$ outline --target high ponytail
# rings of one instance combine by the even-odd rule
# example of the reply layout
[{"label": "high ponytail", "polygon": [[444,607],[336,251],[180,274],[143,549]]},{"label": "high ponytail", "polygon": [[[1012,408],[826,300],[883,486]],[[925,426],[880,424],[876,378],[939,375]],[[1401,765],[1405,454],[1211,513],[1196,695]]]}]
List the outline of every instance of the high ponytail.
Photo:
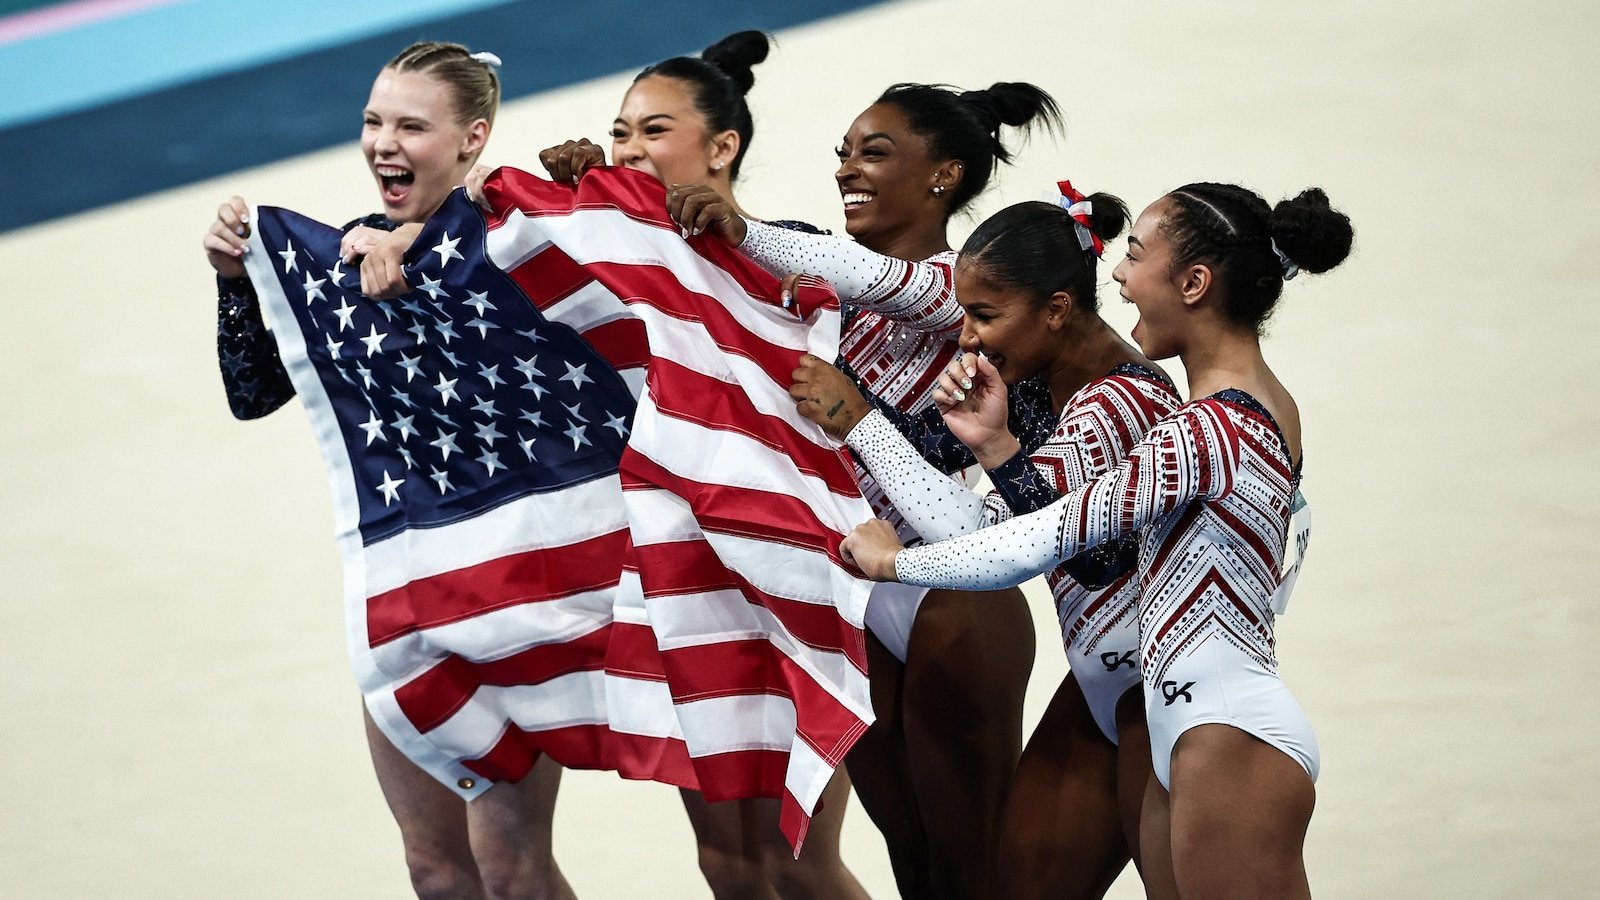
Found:
[{"label": "high ponytail", "polygon": [[1165,197],[1172,204],[1162,226],[1172,246],[1172,263],[1175,269],[1201,262],[1211,265],[1224,292],[1223,314],[1230,322],[1259,333],[1274,311],[1285,282],[1301,270],[1314,274],[1331,270],[1347,258],[1353,245],[1353,230],[1348,216],[1332,208],[1325,193],[1314,186],[1272,208],[1256,193],[1236,184],[1193,183],[1174,190]]},{"label": "high ponytail", "polygon": [[647,67],[636,76],[635,82],[650,76],[674,78],[690,86],[696,108],[706,120],[708,132],[715,134],[730,130],[737,132],[740,138],[740,146],[729,168],[730,179],[736,179],[743,159],[753,139],[753,121],[745,96],[754,84],[753,66],[767,59],[770,43],[768,37],[760,31],[741,31],[729,35],[707,47],[698,57],[677,56]]},{"label": "high ponytail", "polygon": [[[1036,306],[1043,306],[1056,291],[1067,291],[1080,311],[1097,312],[1098,256],[1084,246],[1077,229],[1077,222],[1060,202],[1028,201],[1005,208],[982,222],[961,249],[960,264],[975,266],[990,283],[1025,292]],[[1104,243],[1121,235],[1131,219],[1126,205],[1114,195],[1096,192],[1085,198],[1091,206],[1089,230]]]},{"label": "high ponytail", "polygon": [[961,210],[988,186],[997,162],[1010,162],[1013,155],[1000,136],[1002,126],[1030,129],[1042,122],[1051,131],[1060,132],[1061,117],[1058,105],[1049,94],[1031,83],[999,83],[985,90],[961,92],[947,85],[903,83],[890,86],[876,102],[895,106],[907,116],[911,129],[926,141],[935,160],[959,160],[963,165],[963,175],[952,191],[948,214]]}]

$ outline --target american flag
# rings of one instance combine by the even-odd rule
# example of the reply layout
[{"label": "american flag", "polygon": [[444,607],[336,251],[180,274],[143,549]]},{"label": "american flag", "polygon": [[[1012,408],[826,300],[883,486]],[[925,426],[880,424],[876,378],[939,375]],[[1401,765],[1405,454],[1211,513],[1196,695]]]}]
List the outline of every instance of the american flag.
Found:
[{"label": "american flag", "polygon": [[797,849],[824,785],[872,717],[866,685],[862,618],[869,586],[852,575],[837,554],[841,537],[869,515],[846,461],[820,431],[797,415],[785,389],[800,352],[833,358],[838,338],[838,302],[826,290],[802,290],[804,321],[778,305],[776,280],[707,236],[685,241],[664,213],[664,188],[648,175],[597,169],[576,190],[504,168],[486,186],[495,215],[486,217],[458,193],[428,222],[406,261],[411,294],[389,303],[360,296],[356,274],[337,263],[338,232],[286,211],[260,208],[248,264],[287,365],[324,450],[336,499],[354,668],[375,720],[411,758],[469,799],[494,781],[520,778],[541,750],[571,767],[600,767],[701,789],[710,801],[756,796],[783,797],[783,829]]}]

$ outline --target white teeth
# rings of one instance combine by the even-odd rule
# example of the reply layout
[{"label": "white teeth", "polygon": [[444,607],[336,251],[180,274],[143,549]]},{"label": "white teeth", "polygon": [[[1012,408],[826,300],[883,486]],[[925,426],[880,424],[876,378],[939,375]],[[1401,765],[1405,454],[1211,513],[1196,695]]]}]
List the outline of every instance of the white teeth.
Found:
[{"label": "white teeth", "polygon": [[852,192],[843,194],[843,202],[847,204],[857,204],[870,202],[872,198],[871,194],[855,192]]},{"label": "white teeth", "polygon": [[409,170],[398,167],[390,166],[376,166],[375,170],[380,176],[389,177],[400,177],[409,174]]}]

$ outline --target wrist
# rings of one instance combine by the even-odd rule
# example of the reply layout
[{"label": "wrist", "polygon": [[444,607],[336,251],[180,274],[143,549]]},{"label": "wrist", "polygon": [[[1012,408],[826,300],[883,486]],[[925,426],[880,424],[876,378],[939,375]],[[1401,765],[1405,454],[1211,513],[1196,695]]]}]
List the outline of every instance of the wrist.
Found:
[{"label": "wrist", "polygon": [[976,446],[971,448],[977,461],[987,471],[998,467],[1022,451],[1020,442],[1008,431],[1001,431]]}]

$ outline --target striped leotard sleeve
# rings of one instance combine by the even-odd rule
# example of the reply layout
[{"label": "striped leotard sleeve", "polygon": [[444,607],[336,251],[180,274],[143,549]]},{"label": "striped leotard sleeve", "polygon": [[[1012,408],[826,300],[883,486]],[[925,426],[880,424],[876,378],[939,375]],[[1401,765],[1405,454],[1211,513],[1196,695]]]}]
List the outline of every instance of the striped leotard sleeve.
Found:
[{"label": "striped leotard sleeve", "polygon": [[968,533],[983,526],[983,502],[978,496],[925,460],[879,409],[874,409],[851,429],[845,440],[876,480],[895,509],[925,540],[939,541]]},{"label": "striped leotard sleeve", "polygon": [[963,536],[902,550],[896,558],[896,579],[911,585],[968,590],[990,590],[1019,584],[1094,546],[1135,531],[1195,501],[1223,496],[1232,484],[1238,440],[1226,418],[1200,404],[1192,404],[1152,429],[1117,468],[1090,480],[1046,508]]},{"label": "striped leotard sleeve", "polygon": [[806,234],[747,219],[747,236],[739,248],[759,265],[778,277],[801,273],[815,275],[829,282],[842,300],[920,331],[954,337],[960,332],[964,312],[955,299],[953,265],[943,261],[909,262],[873,252],[852,241],[829,235]]}]

